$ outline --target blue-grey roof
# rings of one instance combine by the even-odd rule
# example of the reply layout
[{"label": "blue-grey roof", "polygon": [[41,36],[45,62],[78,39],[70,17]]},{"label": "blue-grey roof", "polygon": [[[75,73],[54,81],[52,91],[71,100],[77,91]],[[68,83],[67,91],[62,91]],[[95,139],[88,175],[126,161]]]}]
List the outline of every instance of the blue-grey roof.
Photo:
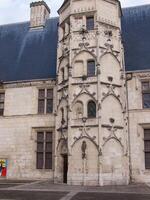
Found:
[{"label": "blue-grey roof", "polygon": [[5,25],[0,26],[0,80],[5,81],[10,81],[27,80],[36,79],[55,78],[56,76],[57,39],[58,22],[58,18],[52,18],[47,21],[44,30],[30,30],[29,26],[29,22],[20,23]]},{"label": "blue-grey roof", "polygon": [[[57,49],[58,31],[58,18],[52,18],[47,21],[44,30],[31,31],[29,27],[29,22],[20,23],[5,25],[0,26],[0,81],[7,81],[30,80],[37,79],[56,78]],[[126,71],[150,69],[150,5],[144,5],[146,6],[141,6],[126,8],[123,9],[122,26],[122,33],[125,50],[125,55]]]},{"label": "blue-grey roof", "polygon": [[150,69],[150,5],[143,5],[145,6],[140,6],[127,8],[123,9],[122,25],[122,29],[123,39],[125,50],[125,54],[126,70],[130,71],[135,70],[141,70]]}]

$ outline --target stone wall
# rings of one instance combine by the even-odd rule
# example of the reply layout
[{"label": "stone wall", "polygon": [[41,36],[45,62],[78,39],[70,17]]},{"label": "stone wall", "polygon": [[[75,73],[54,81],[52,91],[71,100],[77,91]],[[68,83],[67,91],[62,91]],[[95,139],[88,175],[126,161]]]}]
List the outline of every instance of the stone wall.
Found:
[{"label": "stone wall", "polygon": [[127,80],[128,94],[129,114],[129,128],[130,142],[130,146],[131,152],[130,150],[131,166],[131,171],[132,181],[135,182],[149,182],[150,180],[150,170],[145,169],[145,163],[144,142],[144,129],[149,128],[150,128],[150,111],[149,109],[145,109],[143,108],[142,95],[142,87],[141,82],[144,81],[149,80],[150,76],[149,72],[133,72],[135,73],[130,72],[132,73],[127,73],[128,82]]},{"label": "stone wall", "polygon": [[[54,140],[54,135],[55,119],[53,114],[43,115],[38,115],[38,89],[47,87],[54,88],[54,82],[48,81],[42,82],[33,82],[5,84],[1,90],[5,92],[5,101],[4,116],[0,116],[0,158],[4,158],[8,160],[7,179],[36,179],[53,178],[53,170],[40,170],[36,169],[36,142],[37,138],[36,133],[40,130],[49,130],[53,131],[53,142]],[[54,97],[55,95],[55,88],[54,90]],[[53,144],[54,147],[54,141]]]}]

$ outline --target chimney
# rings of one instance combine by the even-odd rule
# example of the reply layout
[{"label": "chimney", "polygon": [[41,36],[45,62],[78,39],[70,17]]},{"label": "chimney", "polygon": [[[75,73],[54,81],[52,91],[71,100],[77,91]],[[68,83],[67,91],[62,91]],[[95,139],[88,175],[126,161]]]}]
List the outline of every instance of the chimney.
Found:
[{"label": "chimney", "polygon": [[31,10],[30,13],[30,28],[33,29],[44,28],[46,21],[49,17],[50,13],[50,9],[47,4],[43,1],[40,1],[36,2],[32,2],[30,5]]}]

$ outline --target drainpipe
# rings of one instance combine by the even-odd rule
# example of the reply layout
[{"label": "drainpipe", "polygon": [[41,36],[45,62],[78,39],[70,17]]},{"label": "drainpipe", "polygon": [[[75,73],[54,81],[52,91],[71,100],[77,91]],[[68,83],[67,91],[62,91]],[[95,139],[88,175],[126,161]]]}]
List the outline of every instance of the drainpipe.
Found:
[{"label": "drainpipe", "polygon": [[129,173],[130,181],[129,179],[130,183],[132,183],[132,166],[131,151],[131,146],[130,131],[130,122],[129,113],[129,109],[128,94],[128,83],[127,85],[128,81],[132,80],[133,76],[131,72],[130,74],[130,77],[127,77],[126,75],[126,84],[127,98],[127,108],[128,122],[128,136],[129,150],[129,171],[130,175]]}]

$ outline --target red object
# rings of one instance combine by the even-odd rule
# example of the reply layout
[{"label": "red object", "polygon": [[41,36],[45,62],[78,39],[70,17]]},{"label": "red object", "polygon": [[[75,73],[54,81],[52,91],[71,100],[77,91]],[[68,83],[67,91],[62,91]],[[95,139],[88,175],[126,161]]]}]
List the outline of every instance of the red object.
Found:
[{"label": "red object", "polygon": [[2,177],[6,177],[7,169],[5,168],[2,169],[2,174],[1,175]]}]

